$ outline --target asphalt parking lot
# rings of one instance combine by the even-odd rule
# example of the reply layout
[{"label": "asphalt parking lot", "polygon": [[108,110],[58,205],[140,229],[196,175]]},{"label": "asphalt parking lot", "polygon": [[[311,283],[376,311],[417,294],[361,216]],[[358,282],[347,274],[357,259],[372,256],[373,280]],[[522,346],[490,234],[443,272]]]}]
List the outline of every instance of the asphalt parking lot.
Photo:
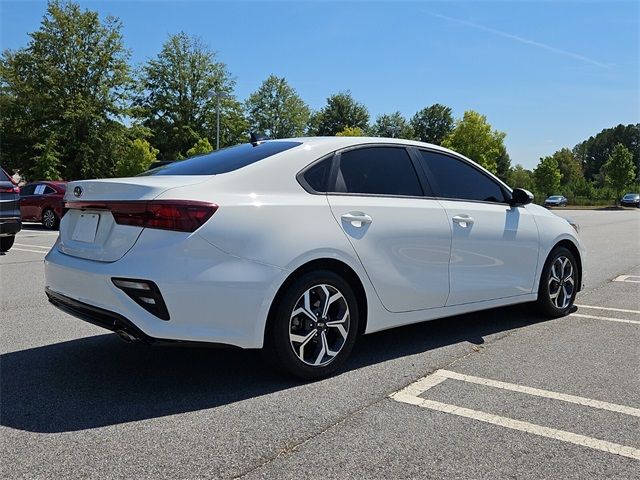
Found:
[{"label": "asphalt parking lot", "polygon": [[0,476],[4,478],[527,478],[640,478],[640,211],[562,211],[558,214],[578,220],[588,252],[586,285],[571,316],[549,321],[539,318],[527,305],[497,309],[410,326],[361,338],[346,369],[333,378],[306,384],[284,379],[269,369],[259,352],[192,348],[156,348],[124,344],[117,336],[63,314],[47,303],[43,290],[43,258],[57,236],[34,225],[20,232],[13,250],[0,257],[1,324],[0,353]]}]

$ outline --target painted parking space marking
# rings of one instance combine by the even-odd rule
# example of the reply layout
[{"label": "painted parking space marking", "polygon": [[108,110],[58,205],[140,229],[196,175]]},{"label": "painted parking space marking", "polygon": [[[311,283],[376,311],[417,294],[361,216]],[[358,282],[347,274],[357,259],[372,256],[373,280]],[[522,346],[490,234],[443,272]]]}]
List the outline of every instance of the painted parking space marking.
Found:
[{"label": "painted parking space marking", "polygon": [[36,253],[44,255],[46,255],[47,252],[43,251],[33,250],[20,248],[18,247],[13,247],[12,250],[26,252]]},{"label": "painted parking space marking", "polygon": [[43,249],[47,251],[48,252],[49,251],[51,247],[47,246],[43,246],[37,245],[27,244],[15,243],[13,244],[22,247],[27,247],[32,248]]},{"label": "painted parking space marking", "polygon": [[633,313],[640,314],[640,310],[622,309],[618,308],[604,307],[596,306],[584,305],[580,305],[576,304],[574,305],[580,308],[594,309],[601,310],[605,310],[624,313]]},{"label": "painted parking space marking", "polygon": [[594,319],[607,321],[612,322],[625,323],[632,324],[636,324],[640,325],[640,320],[633,320],[623,319],[612,317],[607,317],[576,313],[572,313],[568,316],[574,317]]},{"label": "painted parking space marking", "polygon": [[640,276],[634,275],[620,275],[612,280],[612,281],[617,282],[638,283],[640,283]]},{"label": "painted parking space marking", "polygon": [[442,412],[540,436],[554,439],[634,459],[640,460],[640,449],[594,438],[566,431],[543,426],[528,422],[432,400],[424,399],[419,396],[431,388],[449,379],[456,380],[539,396],[634,416],[640,416],[640,409],[632,407],[571,395],[505,382],[462,374],[446,370],[437,370],[431,374],[390,395],[393,400],[436,411]]}]

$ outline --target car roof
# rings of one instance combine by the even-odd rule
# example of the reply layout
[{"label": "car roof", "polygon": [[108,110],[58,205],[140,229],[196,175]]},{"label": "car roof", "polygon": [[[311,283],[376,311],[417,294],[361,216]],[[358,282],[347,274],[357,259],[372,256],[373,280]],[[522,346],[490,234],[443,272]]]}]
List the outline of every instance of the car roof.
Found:
[{"label": "car roof", "polygon": [[[367,136],[355,137],[327,136],[318,136],[316,137],[299,137],[284,139],[280,139],[283,141],[295,141],[310,145],[315,145],[338,149],[365,144],[387,144],[410,145],[418,147],[426,147],[444,152],[450,152],[450,150],[440,146],[420,141],[396,138],[376,137],[365,137]],[[275,139],[269,141],[280,141]]]}]

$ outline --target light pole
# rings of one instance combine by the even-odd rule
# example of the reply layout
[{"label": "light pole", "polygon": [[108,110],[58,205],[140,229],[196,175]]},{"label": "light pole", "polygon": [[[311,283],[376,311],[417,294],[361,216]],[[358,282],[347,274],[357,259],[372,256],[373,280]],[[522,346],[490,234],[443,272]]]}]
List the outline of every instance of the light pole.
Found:
[{"label": "light pole", "polygon": [[208,98],[210,99],[214,97],[216,98],[216,150],[219,150],[220,144],[220,102],[221,98],[226,98],[230,96],[225,93],[220,91],[216,91],[212,89],[207,93]]}]

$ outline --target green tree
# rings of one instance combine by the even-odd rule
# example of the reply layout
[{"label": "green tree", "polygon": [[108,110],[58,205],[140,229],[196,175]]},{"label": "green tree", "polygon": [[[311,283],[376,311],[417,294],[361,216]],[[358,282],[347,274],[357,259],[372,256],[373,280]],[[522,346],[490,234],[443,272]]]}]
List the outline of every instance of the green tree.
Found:
[{"label": "green tree", "polygon": [[26,174],[42,173],[41,165],[35,167],[33,162],[50,162],[54,151],[59,161],[55,169],[66,179],[107,176],[112,174],[120,147],[126,140],[126,129],[121,121],[128,112],[131,81],[128,63],[129,55],[123,44],[121,21],[111,16],[101,21],[97,12],[82,9],[77,3],[52,0],[48,5],[39,29],[31,34],[27,46],[16,51],[5,51],[0,62],[0,163]]},{"label": "green tree", "polygon": [[471,110],[464,113],[463,118],[457,121],[453,130],[443,141],[442,145],[455,151],[471,159],[493,173],[497,173],[497,164],[498,158],[506,153],[506,149],[504,145],[504,139],[507,134],[492,129],[485,116]]},{"label": "green tree", "polygon": [[567,148],[563,148],[552,155],[557,162],[561,173],[561,185],[564,186],[576,182],[583,177],[582,168],[579,161],[575,157],[572,151]]},{"label": "green tree", "polygon": [[511,170],[511,160],[504,144],[499,155],[496,159],[496,174],[501,180],[505,181],[509,178],[509,174]]},{"label": "green tree", "polygon": [[403,117],[399,111],[397,111],[391,114],[384,114],[377,117],[376,121],[372,126],[370,130],[373,136],[409,139],[413,139],[415,135],[413,128],[409,122]]},{"label": "green tree", "polygon": [[361,128],[357,127],[346,127],[340,132],[336,133],[335,137],[336,136],[351,137],[358,137],[363,136],[366,134],[365,133]]},{"label": "green tree", "polygon": [[507,183],[513,188],[521,188],[526,189],[530,191],[534,191],[534,184],[532,171],[525,169],[522,165],[518,164],[513,168],[511,169],[507,178]]},{"label": "green tree", "polygon": [[257,91],[251,94],[245,104],[248,119],[252,130],[266,134],[271,138],[283,138],[303,136],[310,114],[310,109],[285,79],[271,74],[262,84]]},{"label": "green tree", "polygon": [[213,148],[207,138],[202,138],[197,141],[186,153],[187,157],[190,157],[203,154],[209,153],[213,151]]},{"label": "green tree", "polygon": [[450,134],[454,127],[454,120],[451,108],[440,104],[434,104],[417,112],[411,119],[411,124],[416,136],[420,141],[440,145],[446,136]]},{"label": "green tree", "polygon": [[38,153],[34,158],[33,165],[29,171],[29,176],[34,179],[47,180],[57,180],[61,179],[60,168],[61,168],[60,159],[60,154],[58,145],[54,135],[50,135],[44,142],[36,144],[34,148]]},{"label": "green tree", "polygon": [[137,108],[136,113],[146,127],[155,132],[151,142],[159,151],[159,158],[165,160],[180,158],[201,138],[210,136],[215,138],[215,112],[218,100],[213,93],[220,95],[221,132],[229,111],[237,115],[238,103],[232,95],[235,82],[231,77],[225,64],[217,61],[215,52],[197,38],[182,32],[175,35],[170,35],[156,58],[152,59],[142,68],[141,85],[136,101]]},{"label": "green tree", "polygon": [[309,130],[312,135],[333,136],[349,127],[358,128],[362,129],[363,131],[368,129],[369,115],[367,108],[362,104],[355,101],[349,91],[328,96],[326,106],[311,116],[309,123]]},{"label": "green tree", "polygon": [[620,124],[612,128],[605,129],[596,135],[575,146],[573,152],[577,159],[583,167],[584,175],[587,180],[596,180],[603,166],[618,143],[623,145],[633,154],[633,161],[636,166],[637,171],[640,171],[640,124],[634,124],[624,125]]},{"label": "green tree", "polygon": [[116,164],[116,175],[119,177],[131,177],[139,174],[147,170],[152,163],[156,160],[158,150],[152,147],[150,143],[145,139],[137,138],[128,142],[121,157]]},{"label": "green tree", "polygon": [[558,194],[560,187],[561,174],[556,160],[552,155],[541,159],[538,165],[533,172],[536,188],[542,197],[541,200],[551,195]]},{"label": "green tree", "polygon": [[603,173],[604,171],[607,186],[611,187],[616,192],[616,201],[624,192],[627,187],[632,184],[635,177],[635,168],[632,153],[623,145],[619,143],[613,148],[612,152],[609,156],[607,161],[603,166]]}]

